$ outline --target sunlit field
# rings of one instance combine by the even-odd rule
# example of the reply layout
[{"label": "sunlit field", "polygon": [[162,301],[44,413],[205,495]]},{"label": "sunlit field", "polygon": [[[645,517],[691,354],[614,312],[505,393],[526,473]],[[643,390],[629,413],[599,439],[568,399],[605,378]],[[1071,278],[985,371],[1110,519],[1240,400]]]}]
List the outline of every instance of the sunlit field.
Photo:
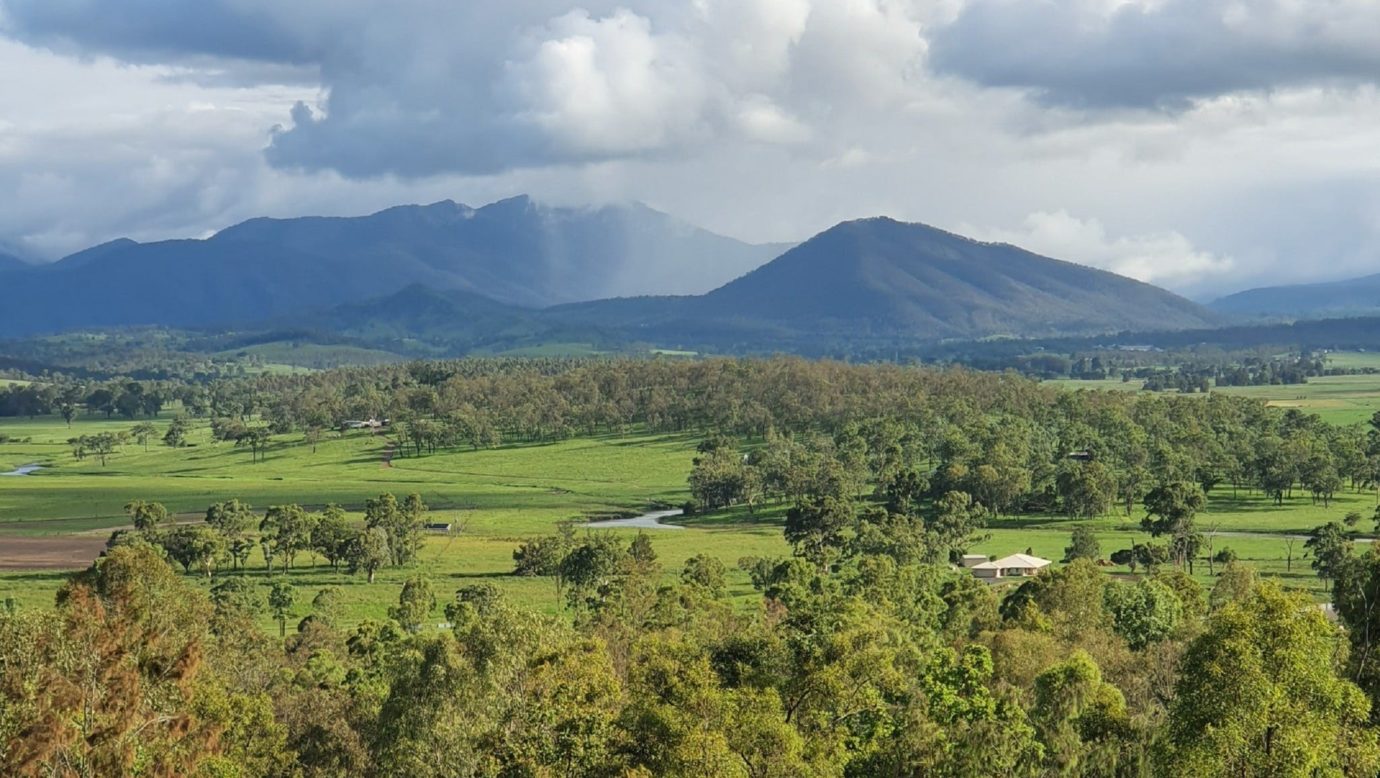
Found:
[{"label": "sunlit field", "polygon": [[[0,478],[0,546],[12,539],[79,540],[87,546],[128,522],[122,507],[134,498],[161,501],[182,521],[198,521],[209,504],[234,497],[260,507],[293,502],[314,508],[333,502],[345,506],[358,521],[364,500],[384,492],[419,493],[432,508],[433,520],[453,523],[452,533],[429,537],[416,567],[383,570],[372,586],[305,553],[289,575],[305,603],[320,587],[341,586],[348,621],[385,617],[403,578],[421,570],[444,592],[479,581],[497,584],[519,603],[550,613],[561,606],[551,579],[513,577],[513,551],[522,539],[555,531],[559,522],[638,513],[656,506],[677,505],[688,497],[687,481],[697,437],[637,434],[580,438],[545,444],[450,452],[416,458],[397,452],[387,436],[365,432],[328,435],[313,448],[296,435],[278,437],[262,461],[254,462],[250,450],[212,441],[207,424],[197,423],[188,448],[171,449],[155,438],[145,446],[131,440],[103,465],[95,457],[76,460],[66,440],[74,435],[130,430],[135,422],[87,416],[69,426],[54,418],[0,421],[0,473],[31,463],[44,466],[32,475]],[[1355,510],[1368,518],[1356,529],[1369,535],[1377,498],[1370,492],[1344,492],[1325,509],[1298,491],[1279,508],[1257,492],[1218,486],[1198,522],[1218,551],[1227,546],[1264,573],[1321,598],[1323,586],[1304,557],[1301,539],[1288,539]],[[752,514],[742,508],[685,520],[686,530],[649,530],[666,577],[674,578],[685,559],[702,552],[719,557],[730,570],[731,591],[744,608],[754,601],[749,584],[736,565],[741,557],[787,553],[781,530],[784,508],[769,506]],[[1055,516],[992,519],[987,536],[973,551],[1000,556],[1025,550],[1058,561],[1075,522]],[[12,598],[21,606],[46,607],[68,573],[59,569],[0,572],[0,598]],[[1118,511],[1094,522],[1104,556],[1149,538],[1139,530],[1139,512],[1128,517]],[[243,575],[264,577],[263,561],[255,554]],[[1193,572],[1205,586],[1213,582],[1207,564],[1198,564]],[[604,530],[631,539],[639,530]],[[1314,400],[1328,395],[1320,378]],[[1380,397],[1377,376],[1366,378]],[[1347,381],[1359,395],[1363,381]],[[155,422],[161,431],[169,416]]]}]

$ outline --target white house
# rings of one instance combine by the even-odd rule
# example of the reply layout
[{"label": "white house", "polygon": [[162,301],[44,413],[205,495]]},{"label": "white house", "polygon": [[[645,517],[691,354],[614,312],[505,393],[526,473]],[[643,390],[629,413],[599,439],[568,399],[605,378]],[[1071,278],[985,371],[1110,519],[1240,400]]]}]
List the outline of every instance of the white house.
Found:
[{"label": "white house", "polygon": [[1036,575],[1039,571],[1049,566],[1052,561],[1024,554],[1014,554],[1003,558],[974,565],[970,568],[976,577],[987,579],[998,579],[1012,577],[1028,577]]},{"label": "white house", "polygon": [[988,563],[990,558],[986,555],[978,554],[964,554],[961,560],[961,568],[970,569],[982,564]]}]

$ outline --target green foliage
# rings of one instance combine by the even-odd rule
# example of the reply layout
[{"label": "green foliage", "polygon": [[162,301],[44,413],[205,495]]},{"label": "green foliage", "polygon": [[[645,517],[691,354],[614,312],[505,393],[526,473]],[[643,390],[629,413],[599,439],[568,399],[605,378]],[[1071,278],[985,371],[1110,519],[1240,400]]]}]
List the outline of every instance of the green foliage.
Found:
[{"label": "green foliage", "polygon": [[1084,524],[1073,528],[1070,545],[1066,547],[1063,561],[1070,562],[1076,559],[1089,559],[1095,561],[1101,559],[1101,552],[1100,545],[1095,532]]},{"label": "green foliage", "polygon": [[281,579],[273,581],[268,595],[267,602],[269,608],[279,623],[280,629],[280,636],[286,636],[286,622],[295,603],[295,589],[291,583]]},{"label": "green foliage", "polygon": [[1226,604],[1210,618],[1206,631],[1188,648],[1157,767],[1165,774],[1210,776],[1265,775],[1369,774],[1380,767],[1380,749],[1375,732],[1366,725],[1370,704],[1360,689],[1334,675],[1333,664],[1338,636],[1318,609],[1270,584],[1259,585],[1247,600]]},{"label": "green foliage", "polygon": [[430,615],[436,608],[436,598],[429,581],[426,577],[418,575],[409,578],[405,583],[399,595],[398,605],[390,611],[390,616],[407,632],[416,633],[425,626]]},{"label": "green foliage", "polygon": [[365,502],[365,526],[369,529],[379,529],[384,532],[392,564],[398,566],[404,565],[414,560],[421,545],[427,507],[418,494],[410,494],[401,506],[390,492]]},{"label": "green foliage", "polygon": [[374,527],[356,533],[347,547],[346,558],[351,572],[365,571],[369,583],[373,583],[377,571],[393,558],[390,548],[388,536],[382,527]]},{"label": "green foliage", "polygon": [[1165,640],[1175,633],[1183,618],[1183,604],[1173,590],[1155,578],[1147,578],[1133,584],[1111,584],[1105,590],[1107,608],[1111,615],[1114,630],[1126,639],[1132,649],[1142,649],[1151,644]]},{"label": "green foliage", "polygon": [[681,582],[699,588],[712,597],[718,598],[724,596],[726,584],[726,568],[717,558],[702,554],[698,554],[687,560],[681,574]]},{"label": "green foliage", "polygon": [[1319,577],[1327,581],[1334,579],[1353,556],[1353,544],[1349,534],[1339,522],[1330,522],[1314,529],[1309,538],[1304,544],[1308,554],[1312,557],[1311,565]]}]

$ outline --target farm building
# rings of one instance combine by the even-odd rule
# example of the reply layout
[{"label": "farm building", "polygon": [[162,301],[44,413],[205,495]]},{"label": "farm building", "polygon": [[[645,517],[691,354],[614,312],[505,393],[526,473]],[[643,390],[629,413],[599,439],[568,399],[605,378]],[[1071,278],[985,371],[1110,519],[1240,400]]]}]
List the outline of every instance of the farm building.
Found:
[{"label": "farm building", "polygon": [[1052,561],[1024,554],[1014,554],[1003,558],[974,565],[970,567],[975,577],[987,579],[998,579],[1014,577],[1031,577],[1050,565]]}]

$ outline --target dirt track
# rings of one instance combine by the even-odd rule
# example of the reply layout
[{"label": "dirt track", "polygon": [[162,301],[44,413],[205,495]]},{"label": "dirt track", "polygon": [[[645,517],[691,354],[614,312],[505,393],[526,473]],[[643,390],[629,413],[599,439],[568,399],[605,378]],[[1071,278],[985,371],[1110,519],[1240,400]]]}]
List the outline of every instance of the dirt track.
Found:
[{"label": "dirt track", "polygon": [[72,535],[57,537],[11,537],[0,536],[0,571],[81,569],[87,567],[104,550],[108,532],[99,536],[87,535]]}]

